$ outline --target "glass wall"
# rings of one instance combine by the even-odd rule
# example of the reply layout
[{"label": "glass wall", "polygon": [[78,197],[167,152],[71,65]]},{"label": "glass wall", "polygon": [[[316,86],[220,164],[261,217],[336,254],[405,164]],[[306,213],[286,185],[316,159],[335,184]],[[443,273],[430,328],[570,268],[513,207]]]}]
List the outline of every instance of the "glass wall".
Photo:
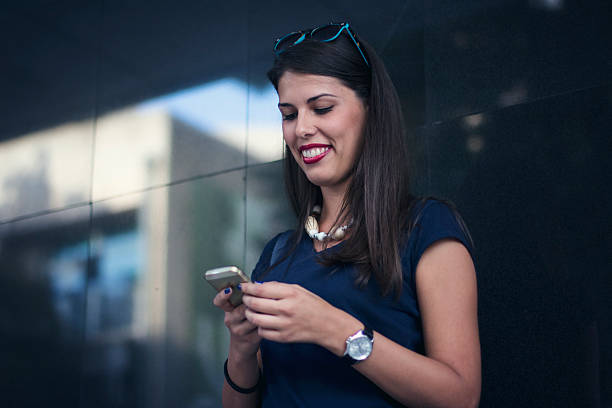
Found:
[{"label": "glass wall", "polygon": [[407,124],[415,193],[449,198],[457,204],[476,242],[480,326],[483,358],[482,407],[548,406],[563,407],[612,407],[611,301],[609,192],[612,108],[612,13],[606,1],[538,0],[409,1],[300,3],[231,1],[222,3],[99,0],[94,2],[28,2],[22,5],[1,6],[0,20],[6,45],[0,132],[0,344],[0,405],[10,407],[218,407],[228,343],[222,312],[212,306],[213,290],[201,279],[205,269],[234,263],[250,273],[268,239],[296,224],[283,190],[282,169],[283,145],[276,93],[266,80],[274,39],[290,31],[345,19],[381,54],[398,89]]}]

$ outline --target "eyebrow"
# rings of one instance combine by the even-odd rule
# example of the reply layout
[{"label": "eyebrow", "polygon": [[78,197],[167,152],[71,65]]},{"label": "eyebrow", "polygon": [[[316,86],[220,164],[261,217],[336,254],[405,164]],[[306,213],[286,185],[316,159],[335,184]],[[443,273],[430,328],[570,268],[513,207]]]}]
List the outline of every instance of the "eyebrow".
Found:
[{"label": "eyebrow", "polygon": [[[336,98],[338,96],[331,94],[327,93],[323,93],[309,98],[307,99],[307,103],[310,103],[322,97],[327,96],[335,97]],[[279,102],[278,107],[293,107],[293,105],[289,103],[280,103]]]}]

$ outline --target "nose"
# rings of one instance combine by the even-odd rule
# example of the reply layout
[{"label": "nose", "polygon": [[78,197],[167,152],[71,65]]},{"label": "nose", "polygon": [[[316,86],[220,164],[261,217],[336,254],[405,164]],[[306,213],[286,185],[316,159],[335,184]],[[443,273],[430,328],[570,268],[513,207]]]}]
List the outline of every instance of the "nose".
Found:
[{"label": "nose", "polygon": [[308,137],[314,135],[316,132],[316,127],[314,122],[314,118],[307,112],[300,112],[296,119],[296,126],[295,130],[298,137]]}]

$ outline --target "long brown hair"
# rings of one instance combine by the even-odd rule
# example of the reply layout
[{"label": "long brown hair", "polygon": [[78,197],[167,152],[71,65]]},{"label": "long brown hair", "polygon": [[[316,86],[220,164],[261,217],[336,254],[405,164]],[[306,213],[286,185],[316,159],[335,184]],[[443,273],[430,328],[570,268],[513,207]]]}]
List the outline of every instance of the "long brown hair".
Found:
[{"label": "long brown hair", "polygon": [[[405,146],[403,117],[397,92],[381,60],[367,43],[360,41],[361,46],[368,59],[368,67],[352,41],[344,34],[333,41],[325,43],[307,40],[290,48],[277,57],[267,76],[277,90],[280,78],[287,71],[335,77],[348,87],[354,90],[368,108],[362,150],[354,165],[351,181],[344,198],[340,213],[333,226],[342,225],[352,219],[351,233],[338,250],[322,253],[320,262],[327,266],[339,263],[353,263],[358,270],[357,283],[364,286],[373,275],[385,296],[394,291],[398,296],[402,286],[402,270],[400,248],[407,235],[410,209],[416,201],[409,191],[409,168]],[[303,236],[305,220],[315,204],[320,204],[322,199],[320,188],[309,181],[296,162],[286,146],[284,166],[286,188],[291,205],[297,217],[298,223],[288,255],[295,249]]]}]

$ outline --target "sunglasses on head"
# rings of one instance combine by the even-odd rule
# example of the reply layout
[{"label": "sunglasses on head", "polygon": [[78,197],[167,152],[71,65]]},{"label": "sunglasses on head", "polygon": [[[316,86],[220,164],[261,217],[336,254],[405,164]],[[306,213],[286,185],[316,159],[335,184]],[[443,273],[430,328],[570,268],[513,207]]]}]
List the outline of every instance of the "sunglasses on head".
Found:
[{"label": "sunglasses on head", "polygon": [[354,33],[350,28],[348,22],[343,23],[332,23],[312,29],[290,33],[276,40],[275,45],[273,49],[275,54],[278,56],[291,47],[296,45],[308,38],[321,42],[330,42],[338,38],[343,31],[345,31],[354,43],[366,64],[369,68],[369,64],[367,59],[362,51]]}]

